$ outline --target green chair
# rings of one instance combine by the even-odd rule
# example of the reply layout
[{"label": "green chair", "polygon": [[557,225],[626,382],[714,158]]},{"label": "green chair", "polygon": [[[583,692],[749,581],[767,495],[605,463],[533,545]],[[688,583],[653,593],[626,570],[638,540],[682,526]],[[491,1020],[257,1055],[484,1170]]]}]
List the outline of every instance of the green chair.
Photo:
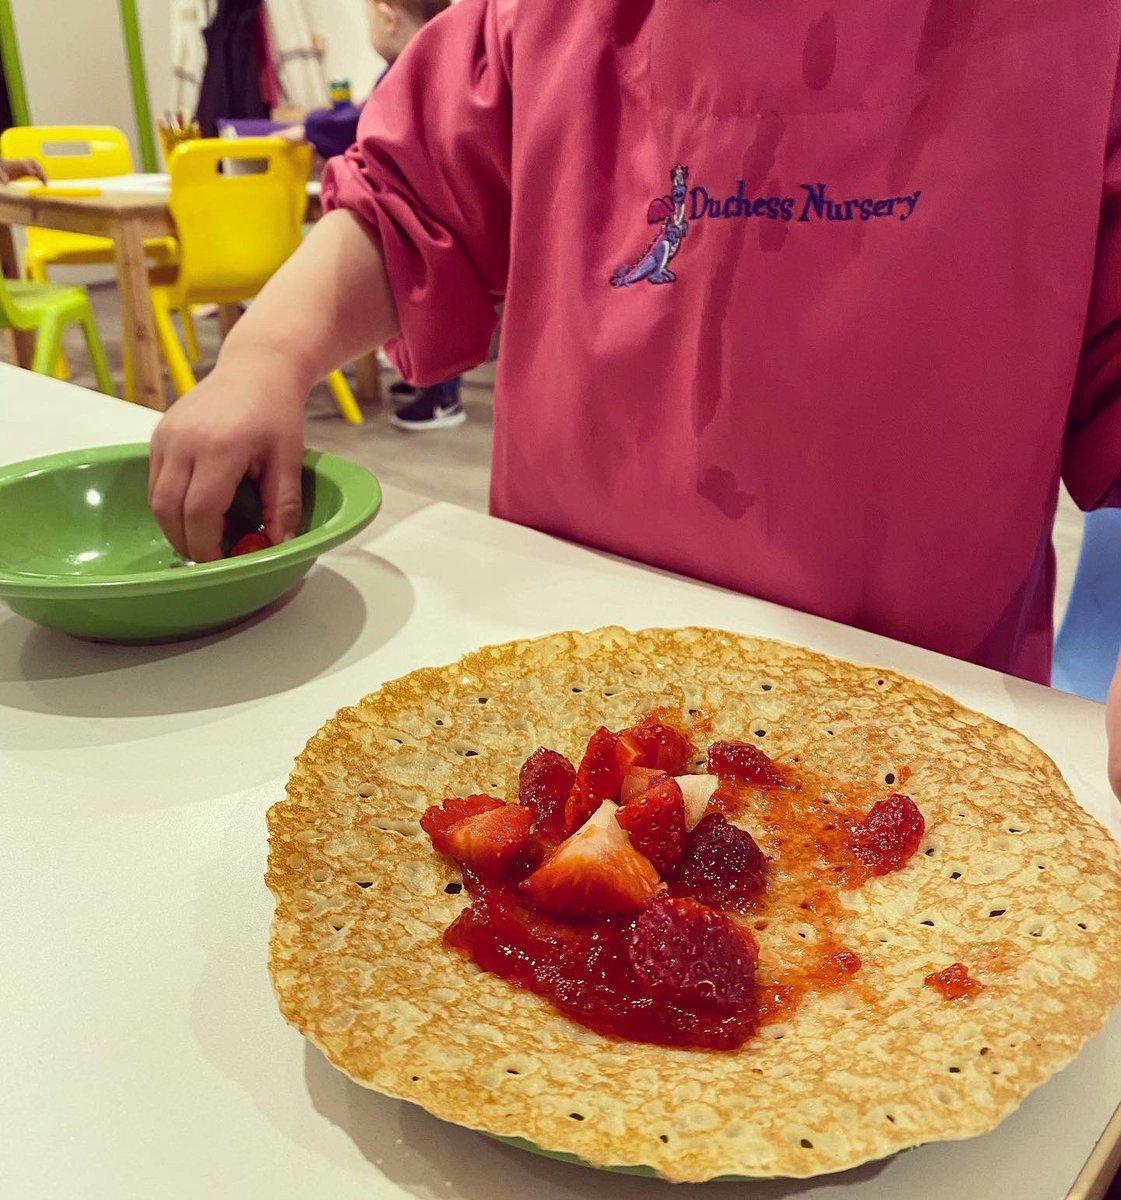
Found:
[{"label": "green chair", "polygon": [[23,331],[38,330],[32,370],[47,375],[53,375],[62,347],[62,334],[67,324],[80,323],[84,333],[98,388],[107,395],[115,395],[114,385],[87,291],[83,286],[13,280],[0,276],[0,327]]}]

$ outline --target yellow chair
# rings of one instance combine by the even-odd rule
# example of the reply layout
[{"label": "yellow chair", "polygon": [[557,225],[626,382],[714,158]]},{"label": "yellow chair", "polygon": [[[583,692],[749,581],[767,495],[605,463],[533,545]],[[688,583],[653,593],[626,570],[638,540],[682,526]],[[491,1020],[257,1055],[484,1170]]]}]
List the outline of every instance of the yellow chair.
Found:
[{"label": "yellow chair", "polygon": [[[7,129],[0,136],[0,157],[30,158],[39,162],[51,183],[77,179],[100,178],[133,173],[134,167],[128,142],[122,130],[109,126],[19,126]],[[34,227],[27,230],[28,243],[25,259],[25,276],[32,281],[46,282],[50,265],[78,265],[111,263],[115,260],[112,239]],[[155,266],[173,263],[176,248],[174,238],[148,238],[144,249]],[[197,339],[189,311],[182,314],[191,360],[198,358]],[[65,375],[65,365],[61,363],[61,374]]]},{"label": "yellow chair", "polygon": [[[158,335],[177,395],[188,391],[196,381],[172,322],[172,311],[203,303],[233,304],[253,298],[300,244],[307,203],[307,186],[312,160],[312,147],[277,138],[200,139],[184,143],[171,154],[168,165],[171,178],[170,208],[178,235],[177,274],[173,283],[152,285],[152,297]],[[363,422],[361,411],[343,374],[335,370],[327,380],[342,415],[353,424]]]}]

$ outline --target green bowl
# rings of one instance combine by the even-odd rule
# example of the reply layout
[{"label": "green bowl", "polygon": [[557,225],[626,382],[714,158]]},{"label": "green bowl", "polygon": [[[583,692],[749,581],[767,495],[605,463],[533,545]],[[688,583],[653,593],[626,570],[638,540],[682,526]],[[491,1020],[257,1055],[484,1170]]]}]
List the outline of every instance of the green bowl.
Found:
[{"label": "green bowl", "polygon": [[[352,537],[372,521],[382,503],[379,482],[363,468],[336,455],[307,451],[302,470],[303,510],[299,535],[282,545],[210,563],[194,564],[181,560],[162,534],[147,504],[148,444],[132,444],[73,451],[0,467],[0,597],[19,615],[84,638],[117,642],[152,642],[188,639],[233,625],[287,592],[307,572],[320,554]],[[231,538],[260,524],[260,502],[255,487],[243,482],[230,509]]]},{"label": "green bowl", "polygon": [[[619,1165],[597,1166],[578,1156],[567,1152],[546,1150],[531,1141],[520,1137],[492,1134],[486,1134],[497,1141],[539,1156],[592,1169],[647,1178],[661,1178],[653,1168],[645,1165],[629,1166]],[[771,1177],[752,1176],[736,1174],[725,1174],[713,1177],[709,1182],[757,1182]]]}]

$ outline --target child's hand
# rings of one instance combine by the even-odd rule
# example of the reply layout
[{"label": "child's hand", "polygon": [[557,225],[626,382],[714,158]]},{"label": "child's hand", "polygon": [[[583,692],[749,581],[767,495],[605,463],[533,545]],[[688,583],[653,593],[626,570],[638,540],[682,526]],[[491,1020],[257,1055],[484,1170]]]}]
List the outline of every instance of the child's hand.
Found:
[{"label": "child's hand", "polygon": [[152,436],[148,500],[163,531],[177,551],[198,562],[220,559],[223,519],[244,476],[257,481],[261,495],[266,535],[275,544],[296,534],[301,514],[301,467],[303,452],[303,403],[306,395],[295,378],[278,377],[276,363],[255,365],[239,358],[234,365],[219,365],[201,384],[174,404]]},{"label": "child's hand", "polygon": [[1110,782],[1116,796],[1121,799],[1121,657],[1118,664],[1107,699],[1106,708],[1106,725],[1109,747],[1109,757],[1108,766]]},{"label": "child's hand", "polygon": [[399,329],[396,308],[375,234],[357,215],[340,209],[324,216],[295,253],[272,278],[228,336],[212,374],[174,405],[153,434],[148,499],[158,522],[175,549],[198,562],[219,558],[223,518],[243,477],[257,482],[264,510],[265,533],[275,545],[295,535],[301,513],[301,470],[303,447],[303,406],[313,385],[335,367],[389,340]]},{"label": "child's hand", "polygon": [[45,173],[41,165],[35,159],[8,159],[0,158],[0,184],[6,184],[14,180],[26,177],[34,177],[45,183],[47,181]]}]

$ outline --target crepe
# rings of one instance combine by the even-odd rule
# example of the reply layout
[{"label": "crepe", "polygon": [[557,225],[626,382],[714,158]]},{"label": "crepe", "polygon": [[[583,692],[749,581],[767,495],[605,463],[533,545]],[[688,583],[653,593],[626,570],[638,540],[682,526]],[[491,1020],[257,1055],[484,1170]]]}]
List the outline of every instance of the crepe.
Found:
[{"label": "crepe", "polygon": [[[1100,1028],[1121,991],[1121,853],[1111,835],[1077,803],[1053,762],[1021,734],[923,684],[889,670],[854,665],[785,644],[702,628],[628,630],[610,627],[485,647],[448,666],[422,669],[393,681],[328,721],[300,754],[283,800],[271,809],[268,884],[276,899],[269,964],[282,1013],[353,1080],[457,1123],[604,1165],[647,1165],[670,1181],[701,1181],[724,1175],[805,1177],[843,1169],[925,1142],[976,1135],[993,1128]],[[844,895],[850,912],[837,929],[864,961],[859,989],[810,995],[785,1024],[768,1025],[736,1052],[687,1050],[607,1039],[569,1021],[542,999],[478,968],[442,943],[442,933],[469,901],[455,864],[434,852],[418,821],[427,807],[449,796],[485,792],[516,800],[518,767],[537,746],[549,746],[578,761],[588,736],[600,723],[615,730],[667,705],[707,729],[693,737],[700,748],[718,737],[754,741],[780,763],[867,788],[869,796],[904,789],[927,818],[923,844],[906,867]],[[987,984],[973,999],[949,1001],[922,981],[957,960]],[[760,937],[763,957],[781,955],[799,929],[777,920]]]}]

